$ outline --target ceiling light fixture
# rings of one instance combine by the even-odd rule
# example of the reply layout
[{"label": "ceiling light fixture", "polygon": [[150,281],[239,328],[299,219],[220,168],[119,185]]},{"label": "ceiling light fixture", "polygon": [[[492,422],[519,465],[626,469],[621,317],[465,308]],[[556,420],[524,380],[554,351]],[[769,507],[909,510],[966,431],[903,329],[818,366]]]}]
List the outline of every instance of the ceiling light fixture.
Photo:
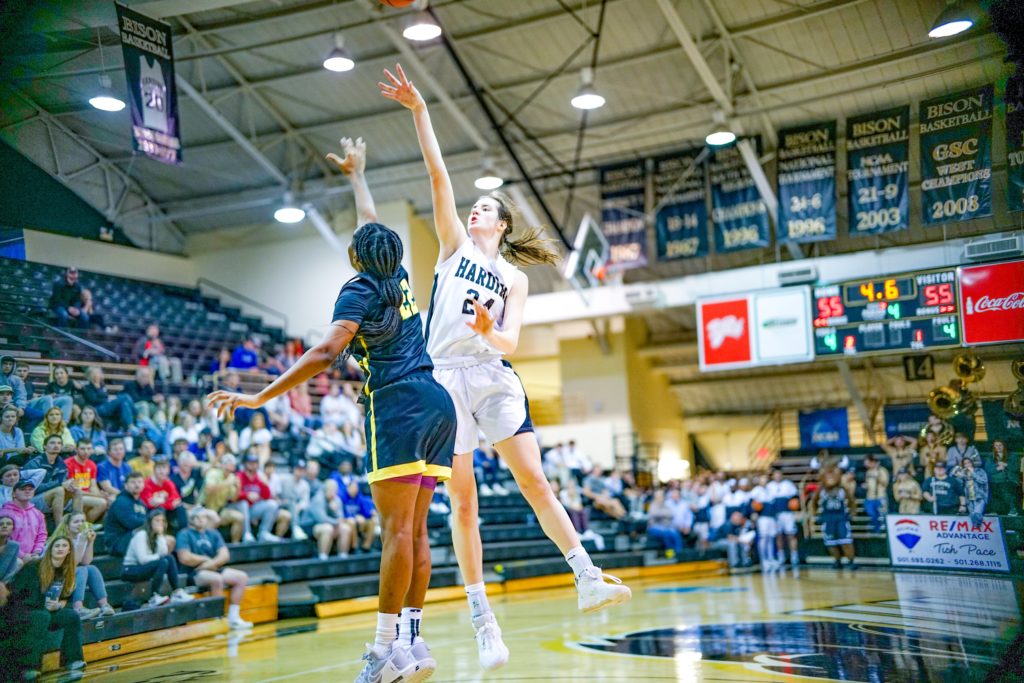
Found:
[{"label": "ceiling light fixture", "polygon": [[578,109],[585,110],[591,110],[603,107],[606,101],[604,97],[598,93],[593,86],[593,70],[589,67],[584,67],[581,71],[581,86],[577,93],[571,100],[572,106]]},{"label": "ceiling light fixture", "polygon": [[706,135],[705,140],[706,144],[717,147],[728,145],[736,141],[736,135],[727,124],[725,113],[721,111],[716,111],[713,115],[714,129]]},{"label": "ceiling light fixture", "polygon": [[274,212],[274,218],[279,222],[287,224],[293,224],[302,221],[305,217],[305,211],[297,206],[296,207],[292,193],[289,192],[284,195],[284,204]]},{"label": "ceiling light fixture", "polygon": [[476,188],[483,191],[489,191],[494,190],[500,187],[504,184],[503,178],[496,173],[490,158],[485,158],[482,164],[481,175],[473,182]]},{"label": "ceiling light fixture", "polygon": [[980,8],[975,0],[950,0],[947,5],[939,15],[928,34],[932,38],[941,38],[953,36],[968,30],[979,23],[983,15]]},{"label": "ceiling light fixture", "polygon": [[442,34],[442,29],[428,12],[423,11],[414,15],[411,21],[403,31],[403,35],[406,39],[420,42],[432,40],[437,38]]},{"label": "ceiling light fixture", "polygon": [[334,39],[334,47],[323,61],[323,65],[325,69],[335,72],[346,72],[351,70],[355,67],[355,63],[350,54],[344,47],[344,39],[340,32],[335,34]]},{"label": "ceiling light fixture", "polygon": [[122,110],[126,107],[126,103],[114,94],[110,77],[104,74],[99,77],[101,88],[99,93],[89,99],[89,104],[98,110],[109,112],[117,112]]}]

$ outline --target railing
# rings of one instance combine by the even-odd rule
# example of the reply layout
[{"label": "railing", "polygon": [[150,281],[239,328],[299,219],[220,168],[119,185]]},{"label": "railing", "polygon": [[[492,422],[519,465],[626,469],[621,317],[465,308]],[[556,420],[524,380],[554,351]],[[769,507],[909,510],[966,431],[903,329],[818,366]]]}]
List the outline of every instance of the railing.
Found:
[{"label": "railing", "polygon": [[748,447],[748,466],[753,471],[762,471],[767,469],[778,456],[782,446],[782,420],[780,411],[774,411],[767,418],[755,434]]},{"label": "railing", "polygon": [[224,295],[232,297],[252,307],[263,311],[282,320],[283,324],[283,329],[287,332],[289,325],[289,321],[286,314],[246,295],[221,284],[204,277],[200,277],[196,283],[196,287],[201,292],[204,285],[219,292]]},{"label": "railing", "polygon": [[6,305],[0,305],[0,311],[6,316],[20,318],[41,326],[62,336],[86,347],[106,357],[116,361],[120,360],[120,356],[113,351],[61,328],[52,325],[29,314],[18,311],[11,307]]}]

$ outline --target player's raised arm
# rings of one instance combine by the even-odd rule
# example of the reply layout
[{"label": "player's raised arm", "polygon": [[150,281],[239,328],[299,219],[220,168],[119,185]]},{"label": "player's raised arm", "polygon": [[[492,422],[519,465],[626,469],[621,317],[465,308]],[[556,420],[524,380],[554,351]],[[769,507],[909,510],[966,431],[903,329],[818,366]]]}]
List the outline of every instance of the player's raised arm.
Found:
[{"label": "player's raised arm", "polygon": [[397,76],[385,69],[384,73],[390,83],[378,82],[382,96],[399,103],[413,112],[418,140],[430,178],[431,184],[435,227],[440,244],[440,260],[444,261],[460,247],[468,237],[465,228],[458,215],[451,182],[432,126],[425,102],[413,84],[406,76],[399,63],[396,67]]},{"label": "player's raised arm", "polygon": [[340,159],[335,153],[328,153],[325,157],[339,168],[349,179],[353,187],[357,216],[357,226],[378,222],[376,208],[365,177],[366,145],[361,137],[354,142],[349,137],[343,137],[340,141],[345,157]]}]

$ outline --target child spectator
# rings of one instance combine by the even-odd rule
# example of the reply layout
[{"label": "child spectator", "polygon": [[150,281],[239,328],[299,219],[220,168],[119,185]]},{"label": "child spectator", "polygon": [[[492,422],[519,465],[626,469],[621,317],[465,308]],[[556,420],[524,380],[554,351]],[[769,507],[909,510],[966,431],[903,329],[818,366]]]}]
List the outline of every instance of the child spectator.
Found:
[{"label": "child spectator", "polygon": [[85,404],[93,406],[100,417],[113,421],[117,421],[121,428],[130,432],[135,432],[135,418],[134,405],[131,398],[123,393],[111,397],[108,393],[105,383],[102,369],[97,367],[87,369],[86,375],[88,382],[82,387]]},{"label": "child spectator", "polygon": [[13,658],[14,668],[24,680],[34,680],[42,666],[42,659],[48,640],[47,633],[56,631],[61,633],[61,662],[72,673],[71,680],[79,678],[86,664],[83,660],[81,620],[75,611],[67,607],[67,602],[72,596],[75,586],[75,563],[70,539],[65,536],[55,536],[46,547],[43,555],[30,561],[17,573],[9,586],[10,593],[7,605],[0,610],[0,623],[4,624],[5,636],[16,634],[10,643],[4,643],[4,648],[12,647],[16,652]]},{"label": "child spectator", "polygon": [[975,464],[971,457],[964,457],[958,473],[963,482],[963,489],[967,512],[974,526],[980,526],[989,498],[989,485],[988,476],[985,470]]},{"label": "child spectator", "polygon": [[966,502],[963,490],[963,483],[957,478],[948,476],[945,461],[936,461],[934,465],[934,475],[926,480],[923,486],[923,495],[925,500],[930,503],[931,513],[937,515],[953,515],[966,513]]},{"label": "child spectator", "polygon": [[103,423],[92,406],[87,406],[80,411],[77,419],[72,422],[70,432],[76,444],[83,439],[90,441],[94,453],[105,455],[108,447],[108,440],[103,428]]},{"label": "child spectator", "polygon": [[[341,499],[345,518],[354,522],[355,529],[357,536],[353,537],[354,550],[360,550],[364,552],[369,552],[376,538],[377,514],[371,498],[361,493],[359,484],[353,482],[348,485],[347,489],[342,491]],[[362,546],[355,546],[361,538]]]},{"label": "child spectator", "polygon": [[30,480],[21,480],[14,485],[11,500],[4,504],[0,511],[10,516],[14,521],[14,531],[10,538],[18,544],[19,559],[26,561],[37,558],[42,555],[47,538],[47,529],[43,515],[34,505],[32,501],[35,494],[36,487]]},{"label": "child spectator", "polygon": [[132,536],[146,521],[147,509],[140,497],[144,484],[144,476],[137,472],[132,472],[125,477],[124,487],[112,505],[105,518],[104,529],[105,544],[110,554],[121,557],[125,555]]},{"label": "child spectator", "polygon": [[[98,616],[112,616],[116,613],[108,601],[105,582],[98,568],[93,564],[94,554],[94,545],[96,534],[82,513],[75,512],[66,514],[54,532],[55,537],[65,536],[71,540],[76,564],[76,584],[72,599],[72,606],[83,621]],[[95,609],[84,608],[85,593],[87,589],[92,593],[99,607]]]},{"label": "child spectator", "polygon": [[109,441],[107,458],[97,466],[97,480],[100,489],[108,495],[110,501],[114,500],[123,489],[126,478],[133,470],[124,460],[126,451],[124,441],[120,438],[116,438]]},{"label": "child spectator", "polygon": [[893,496],[898,504],[898,510],[901,515],[908,515],[919,514],[921,509],[921,502],[923,498],[921,487],[916,480],[912,477],[907,469],[903,469],[898,472],[896,481],[893,485]]},{"label": "child spectator", "polygon": [[141,499],[149,510],[158,508],[163,509],[171,521],[172,527],[177,530],[184,529],[188,524],[186,511],[180,494],[176,486],[170,479],[170,463],[168,459],[162,457],[155,460],[152,476],[146,479],[141,493]]},{"label": "child spectator", "polygon": [[[278,542],[290,526],[290,516],[286,510],[280,510],[278,503],[273,499],[268,483],[259,471],[259,457],[250,453],[244,457],[244,470],[238,473],[239,491],[236,507],[242,512],[246,519],[245,530],[245,542],[252,542],[251,524],[254,519],[259,521],[258,539],[263,542]],[[273,533],[276,524],[277,534]]]},{"label": "child spectator", "polygon": [[1005,442],[1001,440],[993,440],[991,444],[992,448],[992,458],[986,462],[986,466],[991,494],[991,512],[998,515],[1017,515],[1021,506],[1020,485],[1020,472],[1011,466],[1009,459],[1009,453]]},{"label": "child spectator", "polygon": [[[143,528],[134,532],[124,557],[122,572],[122,580],[133,583],[149,580],[152,594],[145,606],[156,607],[170,601],[178,603],[190,602],[194,598],[179,587],[178,564],[175,555],[170,553],[166,536],[168,523],[164,510],[157,508],[148,512]],[[171,589],[170,595],[164,595],[161,591],[165,578]]]},{"label": "child spectator", "polygon": [[63,418],[63,414],[60,408],[54,407],[47,411],[42,421],[36,426],[31,435],[31,441],[34,448],[38,451],[44,451],[44,443],[50,435],[59,436],[62,440],[61,450],[69,453],[75,451],[75,440]]},{"label": "child spectator", "polygon": [[43,476],[36,489],[33,504],[42,511],[49,511],[56,526],[64,513],[66,503],[70,500],[76,509],[81,510],[81,491],[68,474],[67,466],[61,456],[63,442],[60,436],[50,435],[46,440],[43,453],[29,460],[25,465],[24,470],[43,470]]},{"label": "child spectator", "polygon": [[[23,465],[37,450],[33,445],[26,445],[23,432],[17,425],[19,417],[17,409],[12,405],[7,405],[0,413],[0,463],[7,463],[17,465]],[[0,387],[1,390],[10,387]]]},{"label": "child spectator", "polygon": [[19,543],[12,538],[15,527],[15,520],[11,513],[0,511],[0,584],[7,584],[23,564],[19,558]]},{"label": "child spectator", "polygon": [[660,488],[654,491],[652,499],[647,511],[647,533],[648,537],[665,549],[668,557],[672,558],[677,557],[683,552],[683,540],[681,534],[673,525],[673,511],[666,501],[664,488]]},{"label": "child spectator", "polygon": [[136,341],[133,352],[135,357],[139,359],[139,365],[156,369],[162,380],[180,384],[182,380],[182,368],[181,359],[167,356],[164,344],[160,337],[160,329],[156,323],[152,323],[147,326],[146,333]]},{"label": "child spectator", "polygon": [[177,533],[176,547],[178,558],[190,575],[192,583],[198,587],[208,589],[213,597],[223,596],[225,586],[230,589],[228,612],[228,624],[231,629],[244,629],[251,628],[252,624],[242,619],[240,613],[240,607],[245,591],[248,576],[242,571],[225,567],[230,559],[229,551],[219,534],[206,528],[207,517],[202,510],[194,509],[189,516],[189,527]]},{"label": "child spectator", "polygon": [[273,436],[267,427],[264,414],[260,412],[254,412],[248,425],[241,432],[239,436],[239,448],[241,452],[257,454],[260,467],[271,458],[271,443]]},{"label": "child spectator", "polygon": [[79,274],[77,268],[69,267],[65,271],[62,279],[54,285],[49,302],[50,308],[56,318],[58,326],[65,327],[72,323],[79,327],[89,327],[89,315],[82,310],[83,296],[83,289],[79,281]]},{"label": "child spectator", "polygon": [[864,460],[866,468],[864,486],[865,484],[865,496],[864,501],[865,511],[870,519],[872,533],[878,533],[882,530],[884,518],[887,510],[889,482],[889,472],[881,466],[875,454],[868,454]]},{"label": "child spectator", "polygon": [[354,521],[345,518],[337,482],[330,478],[312,498],[308,507],[300,513],[301,522],[307,535],[312,535],[317,542],[318,559],[327,560],[332,548],[336,546],[338,557],[347,557],[354,541],[355,529]]},{"label": "child spectator", "polygon": [[968,436],[963,432],[956,432],[954,439],[954,443],[946,450],[946,465],[947,473],[952,473],[961,465],[964,459],[971,459],[976,467],[980,467],[982,464],[981,458],[975,446],[969,444]]},{"label": "child spectator", "polygon": [[75,509],[79,511],[85,511],[87,517],[90,522],[95,522],[101,519],[106,511],[109,503],[108,495],[99,489],[97,478],[98,472],[97,465],[91,460],[92,450],[92,445],[90,441],[84,438],[77,441],[77,449],[74,456],[66,459],[64,463],[68,473],[68,478],[73,481],[78,494],[75,500]]},{"label": "child spectator", "polygon": [[209,519],[209,528],[216,529],[222,526],[230,526],[229,537],[232,543],[240,543],[247,528],[245,514],[232,502],[238,499],[240,484],[235,472],[237,464],[236,457],[228,452],[217,458],[205,475],[199,503],[206,509]]},{"label": "child spectator", "polygon": [[850,569],[856,569],[854,562],[854,547],[850,520],[851,514],[847,492],[840,484],[840,477],[837,471],[823,472],[822,487],[818,492],[818,501],[817,508],[820,513],[820,521],[824,543],[829,553],[835,559],[835,569],[841,569],[842,557],[847,557]]},{"label": "child spectator", "polygon": [[133,471],[141,474],[147,478],[152,477],[154,466],[154,457],[158,451],[156,445],[152,440],[144,439],[139,445],[136,457],[129,460],[128,463]]}]

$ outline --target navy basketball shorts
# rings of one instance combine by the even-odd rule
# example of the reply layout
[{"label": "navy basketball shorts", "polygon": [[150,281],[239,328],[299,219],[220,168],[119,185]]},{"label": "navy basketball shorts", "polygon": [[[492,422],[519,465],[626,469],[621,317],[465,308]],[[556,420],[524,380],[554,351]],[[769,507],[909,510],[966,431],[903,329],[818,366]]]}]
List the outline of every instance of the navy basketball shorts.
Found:
[{"label": "navy basketball shorts", "polygon": [[365,432],[368,450],[366,466],[369,483],[419,474],[443,481],[450,479],[456,431],[456,411],[451,397],[429,372],[418,372],[370,393],[366,402]]}]

